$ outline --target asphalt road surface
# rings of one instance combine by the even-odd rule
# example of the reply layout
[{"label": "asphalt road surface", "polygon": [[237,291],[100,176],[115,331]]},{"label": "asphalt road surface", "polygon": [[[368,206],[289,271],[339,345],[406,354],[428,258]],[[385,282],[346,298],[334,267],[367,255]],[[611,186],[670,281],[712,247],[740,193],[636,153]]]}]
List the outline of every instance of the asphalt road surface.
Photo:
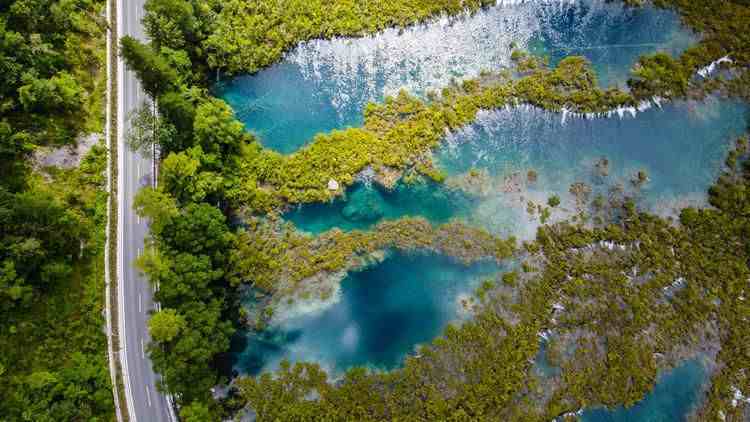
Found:
[{"label": "asphalt road surface", "polygon": [[[119,298],[121,343],[125,345],[121,355],[123,366],[123,376],[130,420],[136,422],[174,422],[174,414],[167,397],[158,392],[156,386],[159,377],[153,370],[146,349],[150,340],[147,327],[148,314],[156,309],[153,297],[153,290],[149,283],[134,266],[134,261],[143,251],[148,231],[148,222],[136,215],[132,206],[135,195],[140,188],[153,184],[153,159],[132,151],[124,144],[124,135],[128,129],[127,118],[131,111],[148,99],[135,76],[119,59],[118,99],[119,103],[118,125],[119,175],[118,184],[119,222],[118,252],[121,260],[118,266],[120,283]],[[141,20],[144,13],[143,5],[146,0],[117,0],[118,10],[118,38],[127,35],[143,40],[145,36]]]}]

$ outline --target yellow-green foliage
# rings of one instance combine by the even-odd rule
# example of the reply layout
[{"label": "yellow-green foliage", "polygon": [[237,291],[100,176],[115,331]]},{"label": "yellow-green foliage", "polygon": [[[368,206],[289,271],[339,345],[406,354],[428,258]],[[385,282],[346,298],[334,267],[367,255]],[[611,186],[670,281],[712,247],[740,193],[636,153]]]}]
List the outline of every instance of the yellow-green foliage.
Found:
[{"label": "yellow-green foliage", "polygon": [[231,0],[223,2],[212,33],[202,44],[208,53],[209,66],[231,73],[253,73],[279,59],[283,53],[299,42],[315,38],[330,38],[336,36],[360,36],[390,27],[404,27],[427,19],[441,13],[455,15],[465,11],[472,12],[478,10],[481,6],[495,3],[488,0],[338,0],[334,1],[316,0],[282,0],[262,1]]},{"label": "yellow-green foliage", "polygon": [[467,265],[480,259],[487,258],[500,261],[511,256],[515,248],[515,239],[502,240],[484,231],[455,222],[435,227],[422,218],[408,218],[380,223],[371,231],[359,231],[345,232],[335,229],[316,237],[301,234],[288,225],[279,225],[253,218],[244,232],[239,237],[233,259],[238,280],[248,283],[254,287],[272,293],[282,289],[289,293],[298,287],[297,283],[322,273],[330,273],[348,269],[359,264],[358,258],[364,258],[373,253],[390,249],[413,251],[418,250],[433,251],[456,258]]},{"label": "yellow-green foliage", "polygon": [[[458,328],[449,326],[441,337],[406,360],[403,368],[384,373],[357,368],[349,370],[341,382],[329,384],[325,373],[315,364],[282,365],[281,371],[256,378],[241,377],[238,382],[241,397],[258,412],[258,420],[286,420],[306,417],[337,420],[551,420],[573,410],[598,405],[633,405],[652,389],[659,372],[703,351],[717,360],[717,369],[711,373],[711,386],[698,413],[700,420],[711,420],[721,411],[727,420],[740,421],[747,410],[747,404],[732,405],[733,387],[746,388],[748,383],[750,308],[744,299],[750,294],[748,260],[748,178],[750,165],[737,166],[737,158],[747,159],[746,152],[729,156],[729,169],[709,193],[714,209],[683,209],[679,223],[626,208],[616,223],[589,228],[568,223],[542,227],[537,236],[533,255],[527,258],[529,271],[501,277],[504,283],[483,283],[472,306],[476,318]],[[531,370],[538,348],[541,331],[549,338],[547,359],[558,371],[547,376]],[[318,400],[307,399],[313,392]]]},{"label": "yellow-green foliage", "polygon": [[580,112],[602,112],[618,106],[633,104],[635,100],[627,93],[617,90],[601,91],[589,63],[582,57],[571,57],[561,61],[554,70],[541,66],[520,79],[514,80],[491,74],[444,89],[440,97],[428,104],[402,91],[395,97],[388,97],[383,104],[370,104],[365,108],[365,126],[317,135],[310,144],[287,156],[256,147],[247,147],[241,164],[239,186],[230,195],[239,205],[247,205],[256,210],[266,210],[283,204],[327,201],[342,193],[341,189],[334,191],[328,190],[328,181],[334,179],[344,188],[354,183],[356,174],[369,166],[381,174],[390,169],[401,172],[411,167],[438,181],[443,177],[424,159],[439,145],[446,130],[456,129],[473,121],[479,109],[490,109],[520,102],[525,102],[553,111],[565,109]]},{"label": "yellow-green foliage", "polygon": [[[702,38],[677,58],[672,58],[662,53],[643,57],[635,67],[634,78],[628,82],[635,96],[642,98],[647,98],[654,95],[669,97],[678,97],[700,95],[721,89],[731,95],[737,95],[746,99],[750,98],[750,73],[747,69],[750,62],[750,9],[747,2],[740,0],[713,1],[671,0],[654,0],[656,7],[672,8],[681,15],[683,22],[700,34]],[[731,59],[733,63],[722,65],[732,69],[732,77],[727,78],[715,75],[708,79],[693,78],[697,71],[712,62],[726,56]]]}]

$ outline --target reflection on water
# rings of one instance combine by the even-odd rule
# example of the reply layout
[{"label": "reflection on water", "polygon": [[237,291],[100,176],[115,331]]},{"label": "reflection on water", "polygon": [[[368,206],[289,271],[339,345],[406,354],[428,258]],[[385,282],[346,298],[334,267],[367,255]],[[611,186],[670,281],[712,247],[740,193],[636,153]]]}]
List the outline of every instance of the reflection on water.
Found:
[{"label": "reflection on water", "polygon": [[295,361],[314,361],[337,374],[349,367],[363,365],[385,369],[399,365],[405,354],[412,352],[417,344],[428,342],[441,333],[448,322],[459,318],[462,306],[455,298],[472,292],[481,280],[500,270],[495,264],[482,263],[467,267],[447,258],[437,255],[393,253],[381,263],[361,271],[351,273],[342,283],[342,293],[338,302],[314,313],[284,321],[259,335],[249,334],[243,351],[237,354],[236,368],[241,372],[253,374],[276,367],[283,357]]},{"label": "reflection on water", "polygon": [[380,101],[385,94],[393,94],[403,87],[417,95],[446,86],[451,80],[475,77],[483,70],[497,70],[510,63],[510,55],[514,46],[550,57],[553,63],[570,54],[584,55],[592,61],[604,85],[624,84],[629,70],[639,55],[656,51],[665,51],[675,54],[687,47],[693,37],[679,25],[679,19],[673,12],[651,8],[624,8],[619,2],[609,3],[602,0],[538,0],[521,2],[505,2],[472,15],[438,20],[406,29],[389,29],[373,36],[312,41],[301,44],[279,63],[251,76],[242,76],[216,87],[218,94],[228,102],[248,128],[260,137],[264,145],[284,153],[293,152],[318,133],[344,127],[361,125],[363,106],[370,101]]}]

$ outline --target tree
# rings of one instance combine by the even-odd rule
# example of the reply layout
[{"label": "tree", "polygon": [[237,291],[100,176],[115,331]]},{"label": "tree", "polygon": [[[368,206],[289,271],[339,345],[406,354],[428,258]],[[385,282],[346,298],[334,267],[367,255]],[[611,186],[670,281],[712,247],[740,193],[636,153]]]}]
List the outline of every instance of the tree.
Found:
[{"label": "tree", "polygon": [[173,309],[164,309],[152,315],[148,322],[149,332],[153,340],[162,343],[170,342],[186,327],[186,323],[184,317],[177,313],[177,311]]},{"label": "tree", "polygon": [[145,8],[147,12],[143,22],[147,32],[160,48],[166,47],[176,49],[186,48],[186,37],[192,38],[192,34],[196,26],[193,7],[190,1],[180,0],[150,0],[145,3]]},{"label": "tree", "polygon": [[178,76],[175,70],[157,53],[149,46],[130,36],[124,36],[120,42],[121,46],[120,50],[122,56],[129,68],[135,72],[144,89],[152,98],[156,98],[170,88],[177,84]]},{"label": "tree", "polygon": [[144,102],[129,114],[128,119],[130,126],[126,134],[126,142],[132,151],[139,152],[145,157],[149,157],[161,150],[161,146],[165,144],[169,145],[171,141],[176,135],[176,128],[167,122],[163,121],[154,110],[152,106]]},{"label": "tree", "polygon": [[174,126],[176,132],[171,138],[160,139],[160,145],[163,153],[176,152],[182,151],[192,146],[194,142],[193,135],[193,128],[196,110],[193,102],[188,98],[188,94],[181,91],[171,91],[162,95],[159,99],[159,111],[162,119]]},{"label": "tree", "polygon": [[219,173],[210,171],[202,171],[203,163],[207,157],[198,145],[185,152],[172,153],[162,162],[160,179],[165,190],[169,192],[179,201],[183,203],[192,202],[198,202],[206,200],[212,195],[221,192],[224,186],[224,179]]},{"label": "tree", "polygon": [[691,74],[685,69],[679,61],[664,53],[657,53],[652,55],[648,55],[641,57],[635,66],[632,73],[632,78],[628,80],[628,84],[636,98],[649,98],[655,95],[666,97],[681,97],[685,95]]},{"label": "tree", "polygon": [[232,109],[223,101],[216,99],[211,99],[198,106],[194,123],[194,135],[197,144],[201,146],[206,155],[212,157],[205,160],[207,164],[222,167],[225,158],[238,155],[242,144],[249,139],[241,123],[235,119]]},{"label": "tree", "polygon": [[179,214],[175,199],[161,189],[155,189],[147,187],[139,191],[134,200],[134,208],[139,216],[151,219],[151,229],[154,234],[158,234],[161,230],[161,227],[171,219]]},{"label": "tree", "polygon": [[190,203],[184,207],[179,216],[172,218],[164,228],[159,237],[163,246],[175,252],[184,252],[193,254],[210,256],[215,266],[221,268],[228,258],[226,253],[234,238],[226,224],[226,218],[218,208],[206,203]]},{"label": "tree", "polygon": [[25,111],[36,112],[45,112],[62,114],[75,112],[79,111],[82,105],[83,90],[75,79],[67,72],[63,71],[48,79],[38,79],[30,76],[24,77],[26,83],[18,89],[19,99]]},{"label": "tree", "polygon": [[184,407],[180,410],[180,418],[185,422],[203,422],[210,421],[215,419],[211,413],[209,408],[205,404],[198,401],[193,401],[188,405]]}]

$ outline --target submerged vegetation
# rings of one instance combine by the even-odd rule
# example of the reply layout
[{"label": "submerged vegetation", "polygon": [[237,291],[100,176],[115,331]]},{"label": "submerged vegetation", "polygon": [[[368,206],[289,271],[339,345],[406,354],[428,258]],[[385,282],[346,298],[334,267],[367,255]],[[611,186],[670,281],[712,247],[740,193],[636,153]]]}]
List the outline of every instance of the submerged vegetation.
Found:
[{"label": "submerged vegetation", "polygon": [[[749,381],[745,369],[750,362],[750,348],[742,339],[748,336],[750,309],[745,302],[748,292],[748,198],[744,193],[750,185],[750,163],[736,164],[748,158],[744,139],[728,161],[727,170],[710,192],[711,209],[684,209],[677,222],[636,211],[631,202],[623,204],[616,222],[590,227],[565,222],[541,228],[535,241],[526,244],[524,271],[504,274],[499,280],[485,283],[477,292],[474,307],[475,318],[459,327],[449,326],[442,336],[407,359],[403,368],[384,373],[351,368],[340,382],[330,383],[325,372],[313,363],[283,364],[280,371],[238,380],[239,403],[247,403],[261,420],[296,420],[310,418],[377,420],[411,419],[422,420],[549,420],[593,404],[610,406],[635,404],[653,387],[659,370],[671,367],[681,360],[698,356],[711,361],[716,366],[706,398],[697,415],[700,420],[744,420],[746,409],[732,402],[733,388],[746,389]],[[553,375],[542,375],[532,370],[541,340],[547,343],[549,363],[561,370]]]},{"label": "submerged vegetation", "polygon": [[[530,57],[523,57],[518,64],[534,69],[523,73],[521,78],[513,79],[511,72],[491,74],[446,88],[433,101],[426,103],[402,91],[396,98],[387,98],[383,104],[371,104],[365,109],[365,126],[318,135],[309,145],[290,155],[284,156],[266,149],[248,148],[242,158],[239,186],[229,194],[231,200],[259,211],[266,211],[288,204],[326,201],[342,193],[344,188],[354,183],[357,174],[367,168],[374,170],[377,181],[389,187],[407,170],[415,170],[433,179],[443,180],[432,164],[431,153],[440,143],[447,130],[454,130],[474,121],[478,110],[496,108],[526,102],[552,111],[569,110],[583,113],[605,112],[614,108],[634,104],[635,100],[623,92],[616,90],[603,91],[598,87],[595,75],[587,61],[580,57],[571,57],[563,60],[553,69],[549,69],[538,60]],[[331,190],[328,186],[328,180],[335,180],[340,188]]]},{"label": "submerged vegetation", "polygon": [[[391,249],[406,251],[429,251],[452,257],[467,265],[482,259],[493,259],[499,262],[511,257],[515,247],[515,239],[506,241],[497,238],[482,230],[469,227],[457,222],[435,227],[422,218],[405,218],[397,221],[380,223],[372,231],[364,232],[359,231],[345,232],[334,230],[317,237],[302,235],[289,225],[275,224],[252,218],[247,225],[247,229],[240,232],[233,259],[235,263],[236,281],[245,283],[259,292],[270,295],[267,301],[271,305],[289,305],[284,299],[298,298],[305,301],[325,298],[331,295],[331,291],[346,272],[360,268],[382,258],[384,252]],[[270,306],[262,316],[269,316],[274,312]],[[320,279],[333,278],[333,286]]]},{"label": "submerged vegetation", "polygon": [[[590,190],[584,185],[571,186],[580,213],[575,220],[541,227],[535,242],[524,244],[522,270],[484,284],[473,303],[475,319],[448,330],[397,370],[379,374],[355,367],[334,385],[316,364],[283,365],[281,371],[256,378],[240,377],[227,400],[213,401],[209,388],[222,381],[222,357],[241,318],[238,285],[248,286],[274,299],[299,291],[302,300],[310,280],[364,264],[386,248],[431,249],[468,261],[482,257],[507,258],[515,245],[456,222],[436,228],[417,218],[382,224],[373,232],[330,232],[314,239],[276,221],[273,214],[291,204],[325,201],[343,193],[361,171],[371,168],[380,184],[391,187],[402,175],[444,179],[430,157],[446,132],[472,122],[479,110],[526,103],[559,112],[602,113],[621,107],[636,107],[655,98],[700,98],[711,91],[747,97],[748,6],[739,0],[716,3],[656,0],[657,7],[672,7],[704,38],[677,59],[659,53],[641,58],[626,90],[601,90],[587,61],[580,57],[568,57],[553,68],[521,51],[513,53],[514,67],[453,84],[423,101],[404,92],[366,108],[364,127],[320,134],[301,150],[286,157],[263,148],[235,119],[229,106],[209,95],[209,81],[222,72],[253,72],[275,61],[295,43],[315,37],[371,33],[384,27],[422,21],[435,14],[477,10],[484,2],[386,2],[338,1],[324,8],[321,2],[201,2],[189,0],[148,0],[145,24],[152,40],[150,46],[125,37],[122,54],[158,101],[160,117],[158,141],[162,154],[159,190],[143,190],[136,201],[141,215],[151,218],[153,248],[140,260],[164,308],[150,325],[156,341],[148,348],[167,390],[175,394],[185,420],[215,420],[248,407],[261,420],[482,420],[548,420],[590,405],[634,404],[653,386],[658,371],[700,351],[718,364],[699,415],[708,419],[742,420],[747,410],[730,402],[735,387],[747,393],[750,352],[747,348],[748,208],[746,191],[750,185],[750,169],[743,144],[729,157],[727,172],[710,191],[711,210],[684,209],[677,222],[639,212],[632,201],[622,200],[607,217],[589,215]],[[547,338],[551,361],[561,373],[545,379],[531,370],[542,338]],[[717,72],[696,77],[698,71],[726,55]],[[636,175],[633,183],[646,183],[647,173]],[[237,215],[247,216],[244,224],[230,224]],[[559,196],[547,202],[552,209],[560,204]],[[601,208],[601,198],[593,198],[593,208]]]}]

